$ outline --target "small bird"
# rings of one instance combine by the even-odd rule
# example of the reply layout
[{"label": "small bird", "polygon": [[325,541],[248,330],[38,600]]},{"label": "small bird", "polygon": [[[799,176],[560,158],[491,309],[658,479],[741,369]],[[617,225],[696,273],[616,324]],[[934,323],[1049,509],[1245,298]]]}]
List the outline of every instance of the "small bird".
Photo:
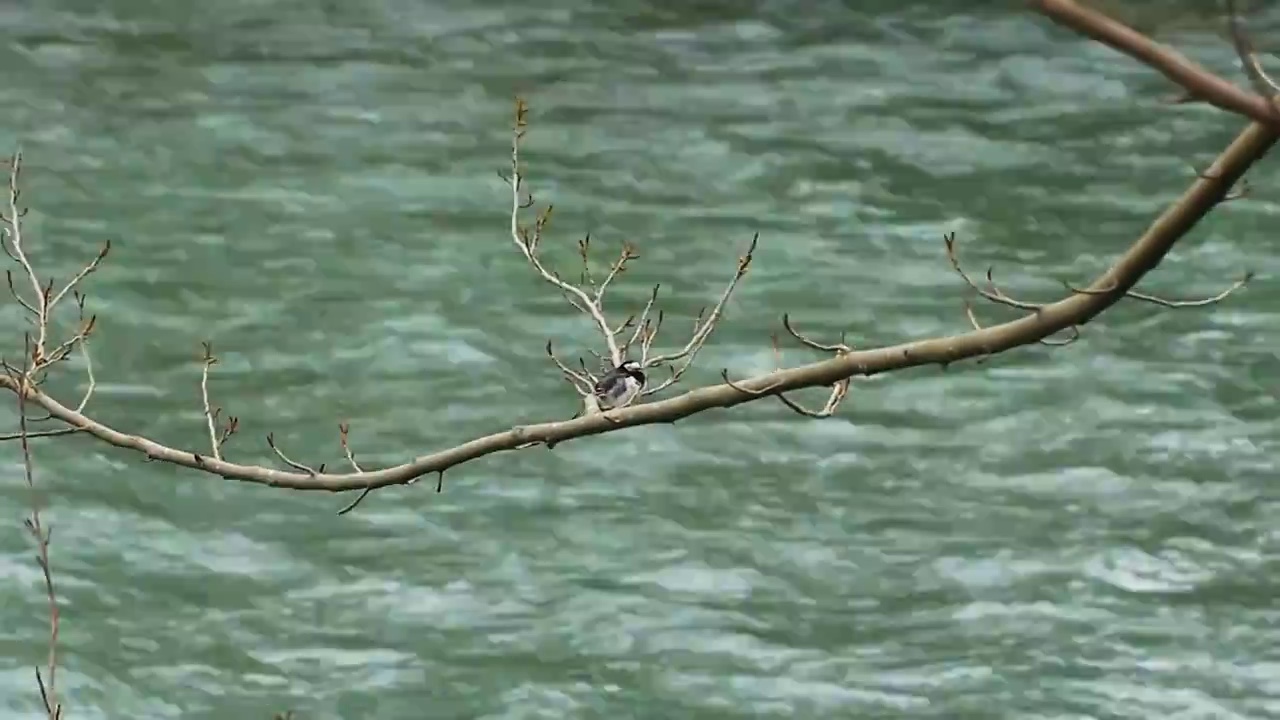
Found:
[{"label": "small bird", "polygon": [[596,403],[600,410],[605,411],[628,405],[638,396],[645,384],[645,377],[638,362],[628,359],[607,373],[595,383],[593,390]]}]

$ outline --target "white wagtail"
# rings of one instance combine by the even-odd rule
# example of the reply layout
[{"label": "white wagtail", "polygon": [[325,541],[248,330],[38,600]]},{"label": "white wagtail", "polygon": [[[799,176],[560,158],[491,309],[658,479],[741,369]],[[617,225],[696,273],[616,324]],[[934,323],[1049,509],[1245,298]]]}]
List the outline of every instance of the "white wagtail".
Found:
[{"label": "white wagtail", "polygon": [[645,376],[639,363],[633,360],[625,360],[623,363],[608,372],[595,383],[593,390],[596,403],[600,410],[605,411],[625,406],[634,401],[644,387]]}]

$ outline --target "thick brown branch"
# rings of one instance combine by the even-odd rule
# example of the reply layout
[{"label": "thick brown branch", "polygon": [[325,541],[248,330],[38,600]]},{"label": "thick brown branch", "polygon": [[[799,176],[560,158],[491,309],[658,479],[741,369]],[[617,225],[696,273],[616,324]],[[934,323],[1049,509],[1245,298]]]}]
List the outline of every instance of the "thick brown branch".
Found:
[{"label": "thick brown branch", "polygon": [[[854,375],[869,375],[921,365],[944,365],[1034,343],[1071,327],[1085,324],[1119,300],[1122,294],[1095,292],[1109,288],[1128,290],[1159,263],[1179,239],[1192,229],[1256,160],[1273,147],[1278,135],[1268,127],[1256,124],[1244,130],[1213,164],[1207,178],[1200,178],[1109,268],[1087,290],[1043,307],[1040,311],[1015,320],[959,335],[921,340],[882,348],[856,351],[834,358],[729,384],[701,387],[666,400],[636,405],[623,409],[564,421],[529,425],[482,437],[399,465],[367,473],[292,472],[207,458],[117,430],[65,406],[37,389],[28,389],[28,400],[47,411],[57,419],[111,445],[145,454],[149,458],[246,482],[304,490],[347,491],[401,484],[493,453],[515,449],[531,442],[552,445],[573,439],[649,424],[668,423],[714,408],[729,408],[763,397],[804,388],[830,386]],[[0,374],[0,387],[22,392],[12,378]]]},{"label": "thick brown branch", "polygon": [[1280,116],[1266,99],[1242,89],[1214,74],[1172,49],[1164,46],[1098,11],[1083,6],[1073,0],[1030,0],[1030,6],[1053,21],[1109,46],[1148,65],[1185,89],[1193,96],[1220,108],[1243,116],[1260,123],[1274,125],[1280,123]]},{"label": "thick brown branch", "polygon": [[[514,449],[531,442],[552,445],[573,439],[649,424],[668,423],[713,408],[728,408],[763,397],[804,388],[830,386],[849,377],[933,364],[947,364],[1031,344],[1074,326],[1083,325],[1118,301],[1122,295],[1111,293],[1082,292],[1043,307],[1039,313],[967,333],[848,353],[834,358],[729,384],[701,387],[666,400],[636,405],[620,410],[563,421],[528,425],[483,437],[392,467],[365,473],[292,472],[205,458],[112,428],[62,404],[37,389],[28,389],[28,399],[61,421],[112,445],[144,454],[153,459],[238,480],[285,488],[334,491],[361,490],[405,483],[493,453]],[[1086,289],[1092,291],[1113,288],[1128,290],[1160,262],[1178,240],[1191,230],[1258,157],[1274,146],[1277,136],[1270,128],[1256,124],[1246,129],[1213,164],[1209,178],[1198,179],[1113,265]],[[22,392],[12,377],[0,376],[0,386],[15,392]]]},{"label": "thick brown branch", "polygon": [[[942,365],[1001,352],[1047,339],[1054,334],[1086,324],[1120,300],[1165,257],[1172,247],[1227,195],[1249,167],[1275,144],[1278,134],[1269,114],[1263,116],[1265,123],[1256,123],[1242,132],[1211,166],[1111,267],[1086,288],[1015,320],[957,335],[919,340],[887,347],[838,353],[834,358],[746,379],[698,388],[672,398],[563,421],[526,425],[482,437],[396,466],[367,472],[326,473],[323,466],[315,470],[286,458],[268,437],[274,451],[292,470],[282,470],[206,457],[114,429],[62,404],[19,376],[0,376],[0,386],[25,396],[25,401],[40,406],[54,418],[111,445],[145,454],[149,458],[233,479],[278,487],[329,491],[364,490],[409,483],[428,473],[437,473],[488,454],[541,444],[551,447],[564,441],[648,424],[667,423],[714,408],[727,408],[804,388],[833,387],[854,377],[931,364]],[[697,322],[693,337],[683,350],[671,355],[648,358],[648,366],[692,358],[715,325],[724,303],[751,260],[750,252],[741,259],[734,279],[706,320]],[[1111,44],[1160,66],[1169,63],[1169,51],[1140,45],[1151,42],[1123,28],[1093,28],[1110,38]],[[1175,55],[1177,75],[1193,87],[1214,87],[1215,78]],[[546,214],[531,233],[512,221],[513,239],[532,258]],[[1068,0],[1041,0],[1034,5],[1052,17],[1052,10],[1077,12],[1080,7]],[[513,152],[513,216],[521,208],[518,151]],[[652,331],[647,320],[641,324],[641,343],[650,343]],[[601,313],[597,323],[611,343],[613,332]],[[517,116],[516,143],[523,134],[523,110]],[[569,294],[589,300],[580,288]],[[553,284],[562,283],[549,273],[545,275]]]}]

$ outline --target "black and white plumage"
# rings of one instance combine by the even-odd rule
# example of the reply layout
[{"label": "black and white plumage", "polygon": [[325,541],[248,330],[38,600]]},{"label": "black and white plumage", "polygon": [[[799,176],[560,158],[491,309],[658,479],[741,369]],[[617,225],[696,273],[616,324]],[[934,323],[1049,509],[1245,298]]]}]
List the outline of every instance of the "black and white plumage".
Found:
[{"label": "black and white plumage", "polygon": [[625,406],[631,403],[644,388],[645,376],[639,363],[633,360],[626,360],[603,376],[594,386],[593,392],[597,407],[603,411]]}]

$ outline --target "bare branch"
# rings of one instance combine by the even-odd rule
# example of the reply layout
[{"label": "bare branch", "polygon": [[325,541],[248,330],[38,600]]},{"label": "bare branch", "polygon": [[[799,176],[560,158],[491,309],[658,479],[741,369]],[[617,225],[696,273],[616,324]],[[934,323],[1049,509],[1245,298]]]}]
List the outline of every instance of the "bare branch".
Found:
[{"label": "bare branch", "polygon": [[[664,314],[660,310],[656,323],[650,320],[660,286],[655,286],[637,321],[633,315],[617,325],[610,324],[603,305],[606,293],[612,284],[640,254],[634,246],[626,242],[600,282],[596,283],[591,271],[590,234],[578,242],[578,252],[582,262],[581,287],[573,285],[545,266],[537,252],[552,213],[551,205],[537,215],[532,229],[520,224],[520,211],[530,206],[523,199],[525,190],[520,158],[520,146],[527,130],[527,103],[517,100],[512,146],[511,172],[508,181],[512,190],[511,213],[511,234],[513,241],[537,273],[561,292],[575,309],[588,316],[603,338],[608,353],[601,364],[606,371],[620,365],[639,341],[641,367],[669,366],[670,376],[667,380],[643,390],[642,397],[657,393],[674,383],[688,370],[699,351],[711,335],[724,311],[724,307],[749,267],[759,236],[753,237],[746,255],[739,259],[735,274],[708,316],[696,322],[690,338],[683,348],[671,354],[649,357]],[[584,398],[591,394],[594,377],[590,372],[574,373],[558,360],[548,347],[547,353],[559,370],[575,387],[575,391]],[[629,327],[635,327],[628,339],[619,345],[618,338]]]},{"label": "bare branch", "polygon": [[1191,96],[1227,111],[1241,115],[1261,124],[1273,126],[1280,122],[1280,117],[1267,99],[1246,91],[1216,75],[1172,49],[1164,46],[1098,11],[1084,6],[1073,0],[1031,0],[1029,4],[1035,10],[1059,24],[1069,28],[1134,58],[1157,71],[1187,91]]},{"label": "bare branch", "polygon": [[20,180],[22,165],[22,154],[20,150],[14,153],[8,162],[9,167],[7,211],[0,212],[0,221],[6,225],[6,235],[9,242],[6,249],[11,258],[17,262],[31,284],[37,299],[34,305],[23,303],[24,307],[34,314],[37,327],[37,336],[33,351],[35,360],[33,364],[38,364],[42,359],[47,336],[49,294],[44,289],[25,251],[21,223],[27,209],[19,209],[20,187]]},{"label": "bare branch", "polygon": [[66,359],[73,349],[77,347],[88,338],[96,327],[96,316],[91,316],[88,321],[82,322],[80,329],[70,338],[60,344],[51,352],[41,358],[32,372],[43,370],[49,366]]},{"label": "bare branch", "polygon": [[[1058,339],[1046,337],[1039,339],[1037,343],[1048,346],[1064,346],[1072,343],[1079,339],[1080,335],[1079,329],[1074,325],[1064,329],[1070,334],[1067,338]],[[964,302],[964,308],[966,315],[972,326],[975,330],[982,330],[983,326],[977,318],[971,303],[966,299]],[[980,364],[986,361],[989,357],[989,355],[977,358],[976,362]]]},{"label": "bare branch", "polygon": [[[42,572],[49,609],[49,636],[46,665],[43,674],[38,666],[35,670],[36,679],[46,716],[52,720],[56,720],[61,717],[62,707],[58,699],[56,679],[58,638],[60,625],[60,613],[52,575],[50,555],[51,530],[43,524],[40,499],[35,486],[33,460],[29,440],[26,403],[33,389],[30,370],[21,373],[11,372],[6,376],[9,381],[16,384],[17,409],[19,417],[19,431],[25,481],[29,492],[31,508],[30,516],[24,520],[24,525],[35,543],[37,562]],[[29,333],[26,340],[29,346],[31,341]]]},{"label": "bare branch", "polygon": [[[96,269],[109,250],[109,243],[57,293],[53,294],[53,282],[42,283],[27,253],[22,222],[28,210],[19,207],[22,155],[20,151],[14,153],[8,161],[7,203],[0,211],[0,245],[27,278],[36,296],[34,303],[24,299],[14,282],[12,269],[6,271],[7,284],[14,299],[28,315],[27,320],[34,325],[35,340],[28,332],[24,352],[24,365],[21,371],[7,363],[3,363],[7,372],[21,374],[21,382],[15,381],[15,387],[37,387],[46,369],[66,359],[76,348],[80,348],[85,359],[88,387],[77,408],[82,413],[97,386],[86,341],[96,326],[96,316],[85,318],[84,305],[85,297],[76,287]],[[49,324],[52,312],[69,292],[74,296],[79,311],[80,327],[71,337],[60,343],[51,351],[46,350],[50,337]],[[17,439],[25,443],[36,437],[52,437],[76,432],[75,427],[41,431],[30,430],[29,423],[52,418],[31,418],[23,413],[20,432],[0,435],[0,441]]]},{"label": "bare branch", "polygon": [[[85,362],[88,384],[85,392],[76,408],[76,412],[83,412],[96,389],[96,379],[91,357],[88,350],[88,341],[79,343],[79,348]],[[0,442],[43,437],[54,437],[72,434],[79,432],[79,428],[69,427],[48,430],[34,430],[23,432],[0,434]],[[46,414],[41,420],[53,419],[51,415]],[[27,422],[32,421],[28,417]]]},{"label": "bare branch", "polygon": [[[13,298],[18,302],[20,306],[33,316],[38,317],[38,311],[24,298],[21,295],[14,286],[13,275],[12,271],[6,271],[7,281],[10,292]],[[7,230],[6,237],[8,237]]]},{"label": "bare branch", "polygon": [[206,341],[201,344],[204,352],[200,388],[203,410],[206,420],[211,449],[214,458],[219,460],[222,458],[221,447],[226,438],[220,439],[216,427],[216,418],[221,409],[211,409],[208,387],[208,382],[211,367],[219,361],[212,353],[211,342]]},{"label": "bare branch", "polygon": [[684,347],[677,351],[666,355],[648,356],[648,350],[657,334],[658,327],[654,326],[647,342],[642,338],[642,354],[641,365],[646,368],[667,365],[674,365],[670,377],[662,383],[643,391],[642,396],[653,395],[677,382],[692,364],[698,353],[713,333],[724,311],[725,306],[740,282],[749,270],[760,235],[756,233],[752,238],[745,253],[739,258],[733,275],[711,311],[704,319],[701,312],[691,337]]},{"label": "bare branch", "polygon": [[618,275],[624,271],[628,262],[640,258],[639,254],[634,247],[628,243],[624,243],[619,257],[611,266],[609,272],[596,290],[593,301],[597,306],[601,303],[603,297],[609,285]]},{"label": "bare branch", "polygon": [[[105,443],[162,461],[232,479],[286,488],[333,491],[362,490],[407,483],[426,474],[437,473],[480,457],[537,443],[552,446],[568,440],[654,423],[667,423],[713,408],[728,408],[763,397],[810,387],[830,387],[847,378],[930,364],[940,365],[1001,352],[1038,341],[1074,326],[1083,325],[1108,308],[1161,261],[1177,241],[1196,225],[1255,161],[1276,143],[1276,134],[1266,126],[1254,125],[1244,131],[1213,164],[1205,178],[1198,179],[1085,293],[1076,293],[1009,322],[954,336],[925,339],[892,346],[840,354],[830,359],[726,384],[698,388],[672,398],[568,420],[527,425],[491,434],[398,465],[373,471],[342,474],[313,470],[276,453],[293,471],[229,462],[172,447],[111,427],[61,403],[38,388],[32,388],[28,400],[51,414],[54,418]],[[0,376],[0,386],[15,392],[19,386],[12,377]],[[1110,294],[1097,292],[1112,287]]]},{"label": "bare branch", "polygon": [[[1171,300],[1148,294],[1131,290],[1124,292],[1125,297],[1149,303],[1168,308],[1199,308],[1219,303],[1248,284],[1255,274],[1251,271],[1246,273],[1229,287],[1210,297],[1186,300]],[[1095,295],[1115,293],[1115,287],[1100,289],[1079,288],[1065,282],[1064,285],[1070,292]]]},{"label": "bare branch", "polygon": [[780,383],[776,382],[765,387],[757,389],[738,384],[729,378],[727,369],[722,369],[720,374],[725,384],[734,391],[749,398],[756,398],[768,396],[773,391],[779,387]]},{"label": "bare branch", "polygon": [[[655,423],[669,423],[712,408],[726,408],[807,388],[823,387],[832,390],[831,411],[844,396],[840,385],[852,378],[923,365],[946,365],[963,359],[980,358],[1050,339],[1058,332],[1073,333],[1128,295],[1186,234],[1230,193],[1246,171],[1277,142],[1277,131],[1267,106],[1264,121],[1245,129],[1215,161],[1105,272],[1084,288],[1054,302],[1035,305],[1012,300],[989,277],[985,288],[963,274],[970,287],[989,300],[1030,312],[1006,323],[982,327],[963,333],[859,351],[812,341],[790,328],[790,333],[808,347],[836,352],[833,358],[736,381],[696,388],[674,397],[566,420],[523,425],[484,436],[391,467],[346,473],[326,473],[323,466],[314,470],[285,456],[268,435],[269,444],[288,470],[232,462],[174,447],[108,426],[79,409],[68,408],[20,373],[0,377],[0,387],[24,394],[27,402],[48,412],[53,419],[118,448],[135,451],[151,459],[246,482],[303,490],[364,491],[413,481],[487,455],[541,444],[550,448],[564,441]],[[1075,18],[1084,32],[1104,36],[1104,41],[1180,79],[1201,98],[1221,80],[1099,14],[1085,15],[1072,0],[1036,0],[1033,5],[1054,19]],[[518,147],[525,130],[525,105],[519,102],[512,153],[512,238],[541,276],[586,310],[606,341],[612,363],[621,357],[616,328],[593,301],[600,287],[594,285],[590,293],[563,280],[543,266],[536,251],[549,217],[549,209],[540,213],[532,229],[521,228],[517,214],[533,202],[523,200]],[[666,366],[673,377],[656,389],[669,385],[687,368],[722,316],[725,303],[750,265],[755,239],[717,303],[696,321],[686,346],[665,356],[650,353],[663,315],[652,316],[652,299],[636,323],[628,349],[639,343],[645,367]],[[1228,99],[1252,116],[1260,99],[1244,92]],[[557,362],[566,377],[591,378],[582,361],[581,374]],[[33,281],[46,299],[36,309],[46,308],[52,293]],[[809,413],[822,415],[827,407]]]},{"label": "bare branch", "polygon": [[[792,400],[784,393],[780,393],[776,396],[786,407],[803,416],[818,419],[831,417],[847,396],[851,383],[851,378],[844,378],[833,385],[827,400],[820,410],[811,410]],[[843,336],[839,344],[823,344],[812,341],[796,331],[792,326],[788,314],[783,314],[783,327],[795,338],[807,346],[815,349],[834,352],[840,355],[852,352],[852,348],[845,344]],[[771,336],[775,358],[775,366],[778,371],[782,370],[781,355],[777,334]]]},{"label": "bare branch", "polygon": [[616,365],[624,360],[610,325],[597,302],[581,289],[563,280],[544,266],[536,251],[544,229],[551,216],[552,207],[548,206],[535,220],[535,227],[532,233],[520,225],[520,211],[527,207],[520,198],[524,180],[520,162],[520,145],[526,131],[528,106],[523,100],[517,100],[515,121],[512,144],[510,186],[512,190],[511,223],[510,231],[513,241],[540,276],[565,294],[578,310],[590,316],[603,336],[610,357]]},{"label": "bare branch", "polygon": [[590,393],[595,380],[586,372],[584,367],[583,372],[574,371],[563,364],[555,354],[552,346],[552,342],[548,340],[545,347],[545,352],[562,373],[565,378],[573,385],[578,394],[584,396]]},{"label": "bare branch", "polygon": [[57,304],[61,302],[69,292],[76,293],[76,289],[85,278],[97,270],[102,261],[106,258],[111,248],[111,241],[107,240],[102,248],[96,256],[65,285],[61,291],[51,297],[46,308],[46,313],[52,313]]},{"label": "bare branch", "polygon": [[[851,349],[845,343],[845,338],[843,332],[839,343],[826,344],[815,341],[802,334],[795,329],[791,322],[789,313],[784,313],[782,319],[784,329],[794,338],[806,346],[813,349],[826,352],[851,352]],[[775,352],[778,349],[775,342]]]},{"label": "bare branch", "polygon": [[590,255],[589,251],[591,238],[589,233],[582,239],[578,241],[579,254],[583,265],[581,276],[581,284],[585,287],[595,287],[595,283],[590,264]]},{"label": "bare branch", "polygon": [[[282,462],[294,469],[305,473],[315,478],[324,472],[324,467],[323,463],[318,469],[314,469],[304,464],[293,461],[283,453],[275,442],[273,433],[268,433],[266,438],[269,447]],[[201,462],[198,458],[196,462],[202,465],[207,465],[208,461]],[[215,457],[215,461],[220,460]]]},{"label": "bare branch", "polygon": [[345,456],[352,468],[358,473],[363,473],[364,471],[357,462],[351,449],[349,442],[349,424],[343,423],[339,425],[340,431],[340,443]]},{"label": "bare branch", "polygon": [[[1013,308],[1038,312],[1045,304],[1020,301],[1010,297],[996,285],[990,268],[986,272],[987,288],[980,287],[963,269],[955,251],[955,232],[943,236],[949,262],[968,286],[984,299]],[[1126,297],[1170,308],[1202,307],[1218,303],[1247,284],[1253,278],[1253,273],[1249,272],[1225,290],[1211,297],[1193,300],[1168,300],[1134,290],[1127,290],[1122,293]],[[1064,287],[1071,293],[1101,295],[1117,292],[1117,285],[1106,288],[1080,288],[1063,281]],[[1040,344],[1059,346],[1070,344],[1080,337],[1078,328],[1072,328],[1070,337],[1063,339],[1041,339]],[[966,302],[966,313],[975,329],[982,329],[974,313],[972,307]],[[1210,179],[1201,174],[1201,179]]]},{"label": "bare branch", "polygon": [[[349,424],[345,423],[339,424],[340,436],[340,444],[345,456],[349,463],[356,473],[363,473],[365,472],[357,462],[351,449],[349,441]],[[345,515],[355,509],[372,491],[373,487],[366,487],[359,495],[356,499],[345,506],[336,513],[339,515]]]},{"label": "bare branch", "polygon": [[1032,303],[1016,300],[1008,296],[995,285],[993,278],[993,270],[989,267],[986,273],[987,288],[980,287],[962,268],[955,250],[955,232],[947,233],[943,238],[948,259],[956,273],[978,294],[991,302],[1018,309],[1038,311],[1044,306],[1040,303]]},{"label": "bare branch", "polygon": [[[629,350],[634,344],[648,329],[650,321],[649,316],[656,302],[661,286],[660,284],[655,284],[648,300],[644,306],[641,313],[634,325],[634,330],[630,337],[621,349],[624,356],[628,354]],[[661,312],[660,310],[658,325],[661,321]]]},{"label": "bare branch", "polygon": [[1248,78],[1256,93],[1271,105],[1273,118],[1280,117],[1280,108],[1275,105],[1277,94],[1280,94],[1280,86],[1268,76],[1258,60],[1251,40],[1237,11],[1235,0],[1224,0],[1228,19],[1228,27],[1235,51]]}]

